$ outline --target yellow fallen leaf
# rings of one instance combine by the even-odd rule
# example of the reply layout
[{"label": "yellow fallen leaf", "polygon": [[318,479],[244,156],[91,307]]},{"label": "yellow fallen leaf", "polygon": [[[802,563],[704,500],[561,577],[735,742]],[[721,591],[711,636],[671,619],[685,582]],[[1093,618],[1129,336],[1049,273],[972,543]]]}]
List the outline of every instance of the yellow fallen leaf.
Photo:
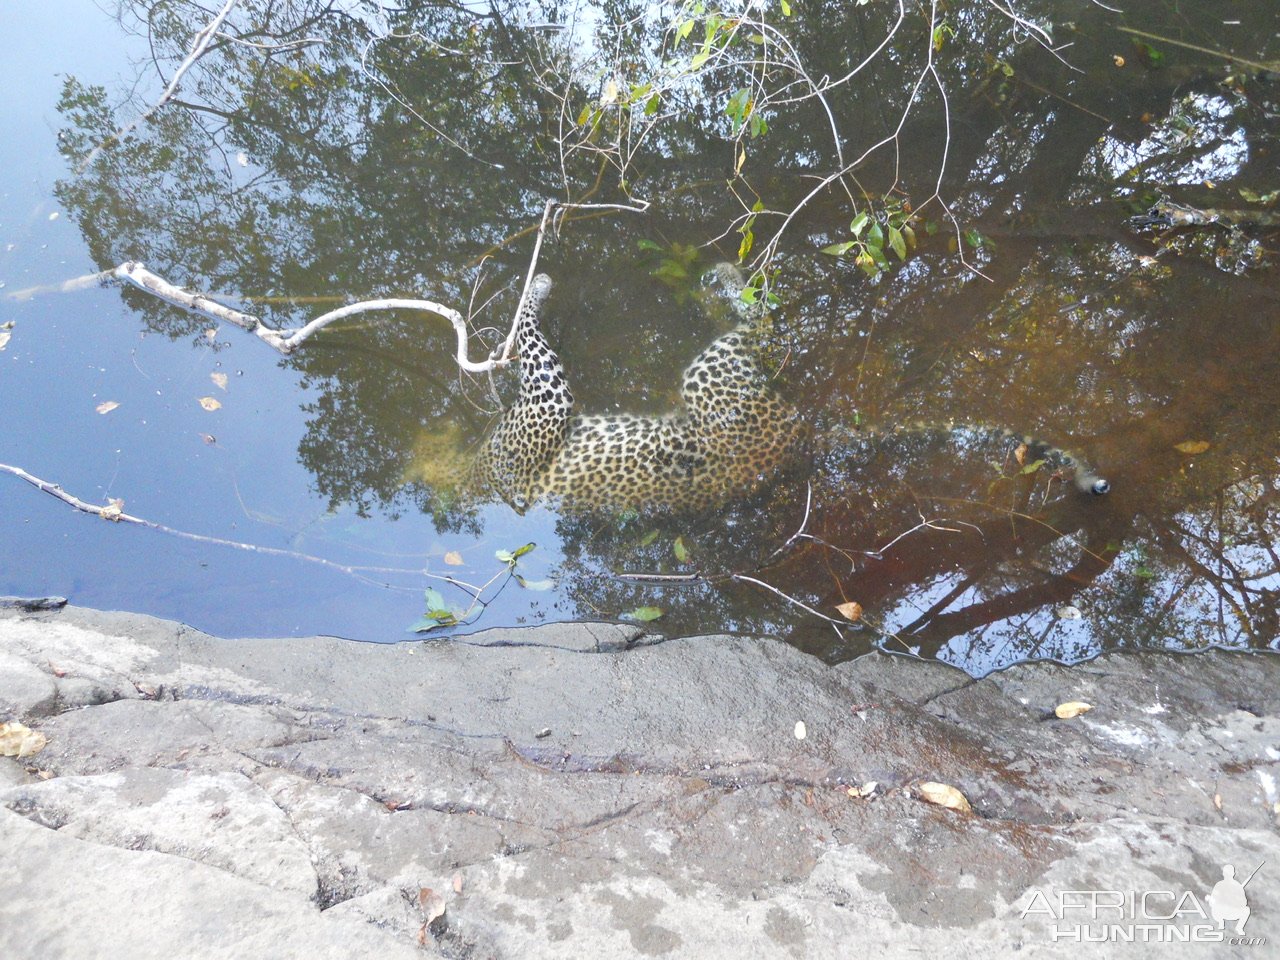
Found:
[{"label": "yellow fallen leaf", "polygon": [[1015,460],[1019,466],[1024,466],[1027,452],[1028,450],[1028,446],[1025,442],[1018,445],[1014,452]]},{"label": "yellow fallen leaf", "polygon": [[1074,701],[1059,704],[1055,709],[1055,715],[1060,719],[1072,719],[1092,709],[1092,705],[1086,702]]},{"label": "yellow fallen leaf", "polygon": [[1206,451],[1210,448],[1210,442],[1201,440],[1197,441],[1192,441],[1188,440],[1174,445],[1174,449],[1186,455],[1197,455]]},{"label": "yellow fallen leaf", "polygon": [[212,397],[203,397],[198,399],[198,402],[203,409],[210,412],[218,410],[222,405],[218,400]]},{"label": "yellow fallen leaf", "polygon": [[31,756],[41,751],[47,745],[47,739],[44,734],[30,729],[21,723],[14,721],[0,725],[0,756],[14,756],[20,758]]},{"label": "yellow fallen leaf", "polygon": [[916,785],[916,792],[920,798],[930,803],[965,813],[973,813],[972,808],[966,797],[955,787],[947,784],[936,782],[924,782]]},{"label": "yellow fallen leaf", "polygon": [[1125,67],[1125,60],[1123,56],[1117,55],[1113,55],[1113,61],[1116,67],[1121,68]]},{"label": "yellow fallen leaf", "polygon": [[119,402],[111,401],[106,401],[99,404],[95,407],[96,412],[101,415],[104,415],[112,411],[120,406]]},{"label": "yellow fallen leaf", "polygon": [[850,601],[836,606],[837,611],[841,613],[845,618],[852,622],[856,622],[860,619],[863,609],[861,605],[855,601]]},{"label": "yellow fallen leaf", "polygon": [[456,566],[460,566],[464,565],[464,561],[460,553],[456,551],[449,551],[444,556],[444,561],[447,565]]},{"label": "yellow fallen leaf", "polygon": [[115,498],[109,498],[107,505],[99,509],[99,514],[102,518],[116,522],[120,521],[123,510],[124,503],[123,499]]},{"label": "yellow fallen leaf", "polygon": [[227,374],[220,372],[214,372],[209,375],[211,380],[216,386],[225,391],[227,389],[228,379]]}]

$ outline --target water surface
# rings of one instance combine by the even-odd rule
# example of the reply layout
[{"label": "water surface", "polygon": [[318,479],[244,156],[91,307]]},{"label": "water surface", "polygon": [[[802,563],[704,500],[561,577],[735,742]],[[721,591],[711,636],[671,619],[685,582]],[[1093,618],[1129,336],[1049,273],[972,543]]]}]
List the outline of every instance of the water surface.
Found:
[{"label": "water surface", "polygon": [[[575,34],[535,25],[569,22],[571,11],[412,5],[398,13],[310,5],[238,11],[230,29],[243,32],[264,16],[275,41],[315,37],[323,44],[274,49],[222,43],[190,72],[176,99],[80,171],[80,158],[155,100],[208,11],[167,4],[121,8],[115,17],[74,4],[2,12],[8,45],[0,109],[0,322],[14,323],[0,360],[0,460],[61,485],[85,501],[121,498],[128,512],[197,535],[286,552],[258,553],[121,525],[81,514],[11,477],[0,477],[0,594],[63,594],[83,605],[148,611],[224,635],[329,633],[369,640],[402,640],[428,604],[425,589],[467,618],[461,630],[578,618],[611,619],[649,607],[663,632],[770,632],[830,660],[846,659],[873,646],[954,662],[976,674],[1030,657],[1076,661],[1108,648],[1270,647],[1277,641],[1279,584],[1275,543],[1278,395],[1276,231],[1137,232],[1126,223],[1160,194],[1197,206],[1273,211],[1279,107],[1275,74],[1153,39],[1144,48],[1121,25],[1263,64],[1278,57],[1272,16],[1234,3],[1148,4],[1139,17],[1046,2],[1026,12],[1074,45],[1062,52],[1075,71],[986,11],[957,13],[954,38],[937,53],[945,106],[925,95],[903,128],[898,166],[882,151],[855,172],[872,196],[888,191],[921,206],[933,192],[945,144],[941,193],[964,229],[977,232],[957,241],[938,203],[922,208],[915,250],[869,279],[852,261],[819,252],[849,237],[850,197],[833,189],[811,201],[779,244],[772,288],[779,300],[767,354],[811,437],[791,468],[754,496],[689,516],[665,509],[558,510],[553,503],[520,514],[505,504],[466,505],[451,486],[451,468],[475,446],[515,387],[508,371],[493,380],[458,374],[450,327],[438,317],[406,312],[345,321],[284,360],[243,332],[114,286],[50,294],[30,290],[137,259],[173,281],[289,327],[333,306],[382,295],[428,297],[474,312],[490,344],[507,328],[548,198],[652,204],[646,213],[607,211],[571,218],[543,245],[539,266],[557,280],[545,326],[572,377],[581,410],[669,412],[678,401],[679,372],[725,326],[699,302],[697,274],[737,254],[741,206],[728,187],[738,151],[722,111],[731,87],[710,84],[635,153],[626,189],[605,161],[584,151],[563,162],[555,140],[611,81],[599,59],[616,48],[627,66],[651,57],[672,11],[654,12],[616,43],[588,35],[609,16],[594,11]],[[747,142],[746,184],[774,209],[789,210],[835,162],[825,117],[812,102],[770,114],[767,134]],[[895,129],[918,65],[922,25],[912,20],[860,83],[839,88],[830,105],[852,156]],[[1106,499],[1082,495],[970,433],[866,441],[868,426],[959,421],[1007,425],[1083,451],[1113,483]],[[817,72],[837,77],[877,45],[892,21],[890,5],[816,4],[782,25]],[[518,559],[527,587],[505,576],[496,552],[538,545]],[[840,621],[842,603],[863,607],[863,629],[840,628],[803,608]],[[547,77],[573,74],[567,122]],[[492,581],[475,608],[464,588]],[[757,253],[777,220],[758,221]]]}]

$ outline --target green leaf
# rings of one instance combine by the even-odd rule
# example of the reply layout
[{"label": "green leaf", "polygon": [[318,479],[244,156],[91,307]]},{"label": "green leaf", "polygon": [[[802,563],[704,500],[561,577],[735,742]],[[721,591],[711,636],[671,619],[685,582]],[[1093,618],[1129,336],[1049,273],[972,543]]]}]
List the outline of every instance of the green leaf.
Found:
[{"label": "green leaf", "polygon": [[870,217],[865,211],[857,215],[851,222],[850,229],[855,237],[859,237],[870,221]]},{"label": "green leaf", "polygon": [[424,595],[428,611],[437,611],[443,609],[447,609],[445,600],[438,590],[431,588],[427,588]]},{"label": "green leaf", "polygon": [[660,244],[648,239],[640,239],[637,243],[638,248],[643,251],[660,252],[664,249]]},{"label": "green leaf", "polygon": [[872,223],[867,233],[866,241],[868,245],[879,248],[883,248],[884,238],[884,234],[883,229],[878,221]]},{"label": "green leaf", "polygon": [[738,252],[738,261],[744,260],[752,248],[754,240],[754,234],[748,227],[742,230],[742,240]]},{"label": "green leaf", "polygon": [[577,125],[582,126],[586,124],[591,115],[593,105],[588,102],[582,109],[577,119]]},{"label": "green leaf", "polygon": [[516,559],[527,554],[536,548],[536,542],[529,542],[518,548],[513,554],[513,559]]},{"label": "green leaf", "polygon": [[652,530],[648,532],[640,539],[639,544],[642,547],[646,547],[650,545],[659,537],[659,530]]},{"label": "green leaf", "polygon": [[843,256],[857,245],[855,242],[849,241],[836,244],[826,247],[821,250],[822,253],[833,256]]},{"label": "green leaf", "polygon": [[674,47],[678,47],[683,40],[687,39],[690,35],[694,26],[694,20],[686,20],[677,25],[676,32],[676,37]]},{"label": "green leaf", "polygon": [[889,242],[892,249],[900,261],[905,261],[907,252],[905,239],[901,231],[897,227],[889,226]]},{"label": "green leaf", "polygon": [[660,94],[654,93],[648,100],[645,105],[644,114],[647,116],[652,116],[658,112],[660,105]]},{"label": "green leaf", "polygon": [[678,562],[685,563],[689,560],[689,551],[683,540],[683,536],[678,536],[673,544],[673,552]]},{"label": "green leaf", "polygon": [[415,633],[423,633],[428,631],[446,626],[447,625],[437,620],[424,617],[420,619],[408,627],[406,632]]},{"label": "green leaf", "polygon": [[621,615],[622,619],[632,620],[640,622],[650,622],[658,619],[662,617],[664,612],[661,608],[650,606],[641,606]]},{"label": "green leaf", "polygon": [[1028,475],[1034,473],[1040,469],[1046,462],[1044,459],[1038,459],[1023,466],[1020,471],[1020,475]]},{"label": "green leaf", "polygon": [[780,0],[781,11],[784,17],[790,17],[792,14],[792,9],[788,0]]}]

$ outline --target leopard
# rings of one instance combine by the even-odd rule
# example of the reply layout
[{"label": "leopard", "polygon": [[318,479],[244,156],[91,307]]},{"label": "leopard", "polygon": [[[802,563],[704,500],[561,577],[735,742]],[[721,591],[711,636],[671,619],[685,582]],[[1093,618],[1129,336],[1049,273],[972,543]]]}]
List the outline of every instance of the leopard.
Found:
[{"label": "leopard", "polygon": [[[519,358],[519,393],[481,444],[465,485],[472,497],[503,500],[521,515],[541,501],[578,509],[658,507],[677,513],[702,511],[763,488],[792,460],[806,433],[797,409],[776,390],[762,351],[772,329],[768,298],[749,293],[741,272],[732,263],[720,263],[703,280],[707,300],[727,308],[734,325],[704,348],[682,372],[678,408],[664,415],[590,415],[577,412],[573,391],[562,361],[541,330],[541,318],[553,285],[548,274],[535,275],[517,315],[515,343]],[[1010,429],[971,425],[923,423],[889,428],[891,432],[984,431],[1035,447],[1039,458],[1072,478],[1078,489],[1098,496],[1111,488],[1081,457]]]},{"label": "leopard", "polygon": [[516,346],[519,357],[519,393],[482,444],[468,484],[472,491],[500,498],[522,513],[537,502],[553,500],[566,506],[593,508],[659,505],[678,512],[702,510],[762,486],[785,464],[804,432],[797,410],[776,391],[762,359],[762,347],[769,330],[768,310],[743,299],[744,280],[734,265],[725,263],[708,274],[709,297],[717,285],[739,321],[700,352],[682,373],[679,407],[666,415],[585,415],[576,412],[573,392],[563,364],[541,330],[540,319],[553,282],[545,273],[535,276],[516,320]]}]

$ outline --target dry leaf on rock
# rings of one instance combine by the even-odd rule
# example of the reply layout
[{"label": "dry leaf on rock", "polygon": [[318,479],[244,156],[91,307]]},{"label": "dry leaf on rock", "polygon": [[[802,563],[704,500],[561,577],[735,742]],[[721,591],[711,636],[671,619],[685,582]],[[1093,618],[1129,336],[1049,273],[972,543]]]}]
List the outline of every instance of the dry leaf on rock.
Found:
[{"label": "dry leaf on rock", "polygon": [[44,734],[32,730],[17,721],[0,724],[0,756],[12,756],[20,758],[31,756],[41,751],[47,745],[47,739]]},{"label": "dry leaf on rock", "polygon": [[1072,719],[1092,709],[1092,705],[1086,702],[1074,701],[1059,704],[1055,709],[1055,715],[1060,719]]},{"label": "dry leaf on rock", "polygon": [[422,887],[419,891],[418,897],[419,905],[423,912],[425,919],[425,924],[429,925],[445,913],[446,906],[444,897],[430,888]]},{"label": "dry leaf on rock", "polygon": [[916,793],[922,799],[933,804],[966,813],[973,813],[972,808],[966,797],[955,787],[947,784],[936,782],[924,782],[916,785]]},{"label": "dry leaf on rock", "polygon": [[847,795],[856,799],[863,799],[871,797],[879,787],[878,781],[869,781],[857,786],[850,786],[846,791]]},{"label": "dry leaf on rock", "polygon": [[222,405],[218,400],[212,397],[203,397],[198,399],[198,402],[203,409],[211,412],[220,409]]}]

